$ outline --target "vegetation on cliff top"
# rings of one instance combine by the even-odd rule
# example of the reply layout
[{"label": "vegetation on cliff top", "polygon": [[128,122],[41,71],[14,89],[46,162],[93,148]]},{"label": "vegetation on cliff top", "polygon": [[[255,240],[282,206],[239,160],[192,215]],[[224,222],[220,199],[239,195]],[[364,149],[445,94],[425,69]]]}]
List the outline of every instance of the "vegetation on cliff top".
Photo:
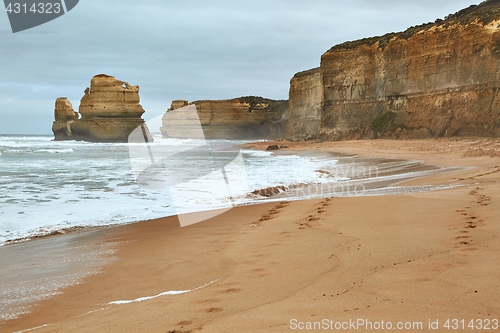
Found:
[{"label": "vegetation on cliff top", "polygon": [[477,5],[472,5],[453,14],[448,15],[443,19],[438,19],[434,22],[431,22],[416,26],[411,27],[402,32],[396,32],[388,33],[382,36],[369,37],[353,41],[348,41],[334,46],[326,52],[353,49],[362,45],[372,46],[378,42],[378,47],[383,50],[393,37],[404,39],[408,39],[418,32],[436,26],[449,26],[455,24],[460,24],[465,25],[477,20],[478,20],[484,24],[487,24],[496,19],[500,19],[500,0],[487,0]]},{"label": "vegetation on cliff top", "polygon": [[310,75],[315,74],[320,72],[320,68],[318,67],[311,69],[302,71],[295,74],[294,76],[295,78]]},{"label": "vegetation on cliff top", "polygon": [[[274,100],[258,96],[244,96],[242,97],[225,100],[223,101],[234,101],[238,103],[246,103],[250,105],[248,111],[248,112],[252,112],[256,110],[267,112],[272,112],[277,114],[281,116],[288,108],[289,100]],[[198,104],[207,101],[216,102],[216,100],[199,100],[191,103]],[[265,108],[261,106],[266,105]]]},{"label": "vegetation on cliff top", "polygon": [[[250,104],[249,111],[250,113],[255,109],[260,109],[258,110],[279,114],[281,115],[288,107],[288,100],[274,100],[261,97],[257,96],[243,96],[245,97],[236,98],[238,101]],[[263,108],[255,108],[258,104],[262,105],[263,104],[267,104],[267,106]]]}]

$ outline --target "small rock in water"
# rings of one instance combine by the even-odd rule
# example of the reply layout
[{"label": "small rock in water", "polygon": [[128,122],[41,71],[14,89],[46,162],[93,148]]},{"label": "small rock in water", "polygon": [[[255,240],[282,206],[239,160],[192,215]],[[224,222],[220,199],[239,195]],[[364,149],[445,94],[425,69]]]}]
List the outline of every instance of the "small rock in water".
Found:
[{"label": "small rock in water", "polygon": [[266,149],[266,151],[277,150],[281,148],[277,145],[269,145]]}]

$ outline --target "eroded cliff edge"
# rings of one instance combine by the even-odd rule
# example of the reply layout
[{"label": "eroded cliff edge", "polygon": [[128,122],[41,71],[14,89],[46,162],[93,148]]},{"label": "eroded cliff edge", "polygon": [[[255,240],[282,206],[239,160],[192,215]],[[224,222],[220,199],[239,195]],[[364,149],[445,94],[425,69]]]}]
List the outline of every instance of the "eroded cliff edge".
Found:
[{"label": "eroded cliff edge", "polygon": [[[290,119],[296,116],[294,123],[288,125],[285,134],[286,139],[311,138],[333,140],[386,137],[391,138],[421,138],[451,136],[500,136],[500,0],[490,0],[449,15],[446,19],[410,28],[405,31],[341,44],[333,47],[322,55],[319,69],[298,74],[291,80],[290,93]],[[321,115],[318,132],[313,124],[318,117],[318,109]]]},{"label": "eroded cliff edge", "polygon": [[202,135],[207,139],[282,139],[288,113],[288,100],[274,100],[253,96],[243,97],[225,100],[203,100],[191,102],[180,100],[173,101],[171,106],[163,116],[161,131],[163,136],[180,138],[199,137],[198,130],[201,124]]},{"label": "eroded cliff edge", "polygon": [[289,98],[289,113],[284,135],[285,139],[298,140],[307,140],[315,137],[319,133],[322,110],[322,103],[324,91],[321,76],[320,67],[297,73],[294,76],[290,81]]}]

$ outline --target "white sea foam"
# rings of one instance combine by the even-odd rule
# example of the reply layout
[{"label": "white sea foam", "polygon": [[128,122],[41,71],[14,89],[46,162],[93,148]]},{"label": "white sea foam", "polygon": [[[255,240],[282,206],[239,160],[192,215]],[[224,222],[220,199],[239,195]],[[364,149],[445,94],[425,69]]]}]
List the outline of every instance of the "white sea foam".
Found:
[{"label": "white sea foam", "polygon": [[13,332],[16,333],[21,333],[37,330],[41,328],[43,328],[49,326],[48,324],[43,324],[45,325],[42,325],[35,327],[19,331]]},{"label": "white sea foam", "polygon": [[[318,154],[314,156],[286,155],[265,151],[241,150],[245,174],[244,183],[232,182],[229,196],[224,184],[220,182],[221,174],[216,172],[199,173],[212,163],[228,165],[235,148],[228,148],[228,144],[239,144],[243,141],[211,140],[211,152],[202,158],[193,149],[206,143],[202,140],[166,139],[156,136],[149,149],[154,150],[156,161],[160,168],[148,175],[152,181],[166,173],[178,183],[174,193],[167,186],[152,189],[137,183],[129,155],[129,149],[144,149],[142,144],[68,142],[52,141],[52,137],[0,137],[0,218],[0,245],[6,241],[42,234],[76,226],[97,226],[126,223],[189,212],[226,208],[259,200],[273,200],[266,197],[247,197],[248,193],[262,189],[282,186],[287,189],[296,189],[298,185],[314,187],[324,190],[335,185],[345,188],[354,184],[380,184],[383,180],[388,184],[376,186],[383,187],[410,177],[421,176],[440,169],[435,167],[422,171],[420,161],[382,160],[369,160]],[[233,180],[242,179],[239,168],[227,167],[225,176]],[[328,196],[328,193],[300,193],[296,191],[298,197]],[[149,154],[144,160],[135,161],[150,167]]]},{"label": "white sea foam", "polygon": [[[167,189],[150,190],[137,185],[131,169],[128,152],[131,144],[117,144],[51,141],[51,137],[0,137],[0,151],[6,153],[1,156],[0,185],[0,244],[9,240],[37,235],[75,226],[97,226],[131,222],[177,214],[170,193]],[[247,186],[250,191],[264,187],[280,184],[290,185],[296,182],[322,181],[314,171],[315,163],[305,158],[290,156],[272,158],[270,153],[244,150],[242,154],[247,172]],[[194,178],[199,193],[196,197],[186,192],[184,198],[182,192],[177,193],[176,202],[182,205],[176,207],[184,212],[205,210],[232,206],[233,199],[223,196],[215,197],[217,181],[209,175],[202,179],[196,175],[197,168],[205,165],[207,160],[197,160],[194,155],[190,160],[178,161],[176,165],[169,166],[170,161],[166,161],[166,168],[170,167],[181,176]],[[191,146],[198,146],[204,141],[198,140],[164,139],[156,137],[155,148],[170,152],[181,151]],[[245,193],[233,193],[233,197],[241,196]],[[300,174],[295,171],[301,169]]]},{"label": "white sea foam", "polygon": [[175,290],[163,292],[159,294],[152,296],[147,296],[138,298],[131,300],[122,300],[114,301],[107,303],[110,305],[121,305],[133,303],[137,303],[150,300],[153,299],[164,296],[175,295],[183,294],[201,289],[216,282],[220,280],[221,279],[216,279],[206,284],[191,290],[181,290],[175,291]]}]

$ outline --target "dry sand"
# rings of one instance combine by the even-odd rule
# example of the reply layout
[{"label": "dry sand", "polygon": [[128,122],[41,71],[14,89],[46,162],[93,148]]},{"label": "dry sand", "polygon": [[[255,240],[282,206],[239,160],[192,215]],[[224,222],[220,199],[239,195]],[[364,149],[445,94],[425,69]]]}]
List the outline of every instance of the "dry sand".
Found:
[{"label": "dry sand", "polygon": [[[413,194],[349,198],[333,198],[264,204],[237,208],[199,224],[180,229],[176,217],[147,221],[103,231],[103,242],[116,242],[116,260],[104,266],[101,273],[86,278],[83,284],[69,287],[61,294],[34,305],[31,313],[1,324],[0,331],[8,332],[38,327],[35,332],[286,332],[319,321],[333,326],[330,331],[356,331],[352,327],[336,330],[334,326],[350,321],[369,320],[375,327],[357,326],[359,332],[385,331],[379,325],[415,322],[416,327],[406,331],[429,331],[429,320],[440,325],[435,332],[472,331],[467,326],[472,318],[494,330],[495,319],[500,319],[500,190],[500,144],[498,140],[444,140],[398,141],[381,140],[328,143],[285,143],[290,149],[325,150],[368,156],[414,159],[445,166],[472,166],[469,170],[412,180],[407,184],[462,184],[452,189]],[[182,294],[162,296],[140,302],[117,305],[110,302],[157,295],[165,291],[193,290]],[[465,329],[444,328],[447,319],[464,320]],[[259,143],[252,146],[263,148],[272,143]]]}]

